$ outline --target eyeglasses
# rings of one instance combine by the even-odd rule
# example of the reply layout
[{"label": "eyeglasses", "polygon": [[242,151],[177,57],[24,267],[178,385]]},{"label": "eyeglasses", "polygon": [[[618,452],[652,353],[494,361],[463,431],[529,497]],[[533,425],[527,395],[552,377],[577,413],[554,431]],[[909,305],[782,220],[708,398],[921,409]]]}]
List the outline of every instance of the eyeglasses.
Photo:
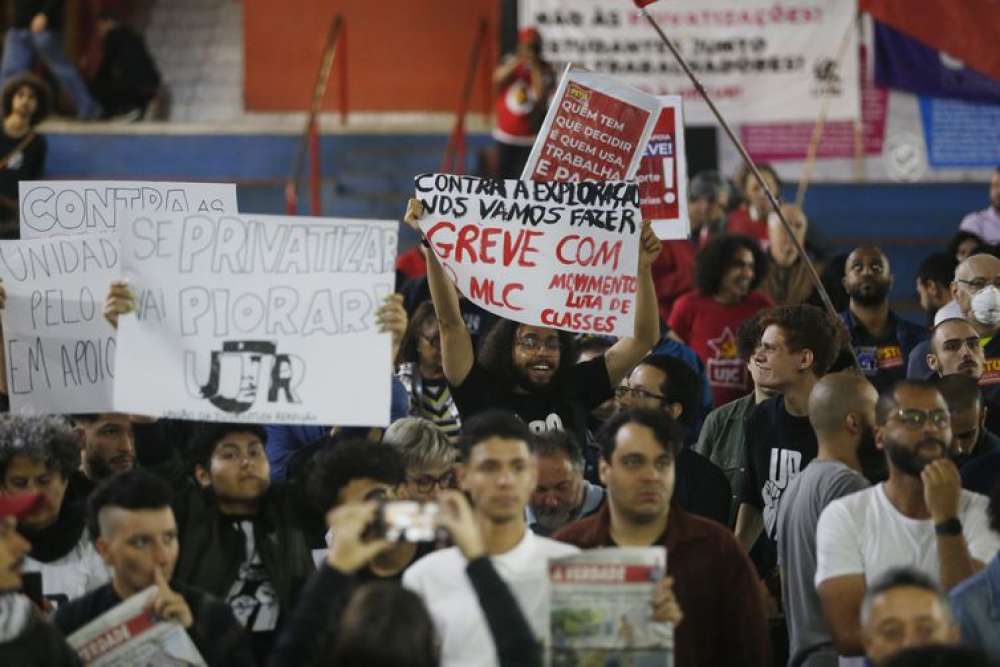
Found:
[{"label": "eyeglasses", "polygon": [[449,471],[438,477],[428,474],[426,474],[410,478],[410,481],[415,484],[418,491],[422,493],[426,493],[430,492],[436,487],[443,490],[455,488],[456,483],[456,479],[453,471]]},{"label": "eyeglasses", "polygon": [[515,343],[529,350],[537,350],[543,347],[548,351],[555,351],[560,349],[561,343],[558,336],[549,338],[543,340],[533,335],[525,335],[515,339]]},{"label": "eyeglasses", "polygon": [[937,428],[947,428],[950,424],[950,417],[947,411],[943,410],[939,410],[925,411],[917,409],[898,409],[892,416],[898,420],[907,428],[911,430],[917,430],[923,427],[928,420]]},{"label": "eyeglasses", "polygon": [[654,399],[662,401],[666,400],[665,396],[649,392],[639,387],[619,386],[615,390],[615,397],[619,399],[623,398],[630,393],[634,397],[641,400]]},{"label": "eyeglasses", "polygon": [[1000,276],[991,280],[984,278],[978,278],[973,280],[955,279],[956,282],[966,285],[972,289],[972,291],[979,291],[992,284],[994,286],[1000,288]]}]

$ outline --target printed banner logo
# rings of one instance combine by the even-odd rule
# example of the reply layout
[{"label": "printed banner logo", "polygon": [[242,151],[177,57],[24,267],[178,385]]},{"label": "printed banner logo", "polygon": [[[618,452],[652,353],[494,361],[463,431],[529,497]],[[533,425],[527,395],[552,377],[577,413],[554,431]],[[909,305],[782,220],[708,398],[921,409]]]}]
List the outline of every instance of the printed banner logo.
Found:
[{"label": "printed banner logo", "polygon": [[234,414],[246,412],[256,402],[262,378],[267,382],[267,402],[277,403],[282,393],[286,402],[295,404],[302,402],[296,391],[304,379],[305,364],[297,355],[279,354],[275,343],[266,341],[225,341],[221,350],[211,351],[209,378],[202,384],[197,378],[195,353],[189,351],[185,353],[185,379],[189,394],[193,397],[206,399],[219,409]]}]

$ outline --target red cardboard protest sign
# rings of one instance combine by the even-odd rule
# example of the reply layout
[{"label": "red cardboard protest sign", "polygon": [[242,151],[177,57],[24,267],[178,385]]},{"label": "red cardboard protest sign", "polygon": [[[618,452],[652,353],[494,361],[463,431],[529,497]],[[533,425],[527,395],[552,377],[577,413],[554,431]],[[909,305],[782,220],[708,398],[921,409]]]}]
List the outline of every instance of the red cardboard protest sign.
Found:
[{"label": "red cardboard protest sign", "polygon": [[619,181],[634,178],[643,149],[653,128],[660,105],[658,99],[622,84],[609,76],[567,69],[556,92],[522,174],[522,180],[549,181]]},{"label": "red cardboard protest sign", "polygon": [[639,187],[641,208],[643,219],[652,221],[653,230],[660,239],[686,239],[690,233],[687,211],[687,172],[684,142],[684,130],[682,100],[681,96],[663,96],[659,98],[662,104],[654,129],[644,149],[636,177]]}]

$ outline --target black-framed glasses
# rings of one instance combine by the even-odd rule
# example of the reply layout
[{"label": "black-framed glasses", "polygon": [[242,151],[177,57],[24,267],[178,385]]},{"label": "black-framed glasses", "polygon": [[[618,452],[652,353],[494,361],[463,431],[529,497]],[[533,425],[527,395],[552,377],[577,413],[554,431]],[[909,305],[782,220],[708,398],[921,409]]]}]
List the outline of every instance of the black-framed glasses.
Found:
[{"label": "black-framed glasses", "polygon": [[892,415],[907,428],[911,430],[917,430],[921,428],[926,424],[928,420],[937,428],[947,428],[950,424],[950,414],[945,410],[940,409],[928,411],[916,409],[899,409]]},{"label": "black-framed glasses", "polygon": [[662,401],[666,400],[665,396],[649,392],[639,387],[623,386],[618,386],[615,390],[615,397],[619,399],[623,398],[627,395],[630,394],[637,399],[643,400],[654,399]]},{"label": "black-framed glasses", "polygon": [[440,476],[425,474],[409,478],[416,487],[419,492],[424,493],[430,492],[436,488],[443,490],[455,488],[456,484],[456,478],[454,472],[450,470]]},{"label": "black-framed glasses", "polygon": [[972,291],[977,292],[992,284],[992,285],[1000,289],[1000,276],[991,280],[984,278],[979,278],[971,280],[960,279],[956,278],[955,281],[961,284],[968,286]]},{"label": "black-framed glasses", "polygon": [[543,348],[548,351],[555,351],[560,349],[561,345],[559,336],[542,339],[534,335],[529,334],[515,338],[515,342],[526,349],[531,350],[537,350]]}]

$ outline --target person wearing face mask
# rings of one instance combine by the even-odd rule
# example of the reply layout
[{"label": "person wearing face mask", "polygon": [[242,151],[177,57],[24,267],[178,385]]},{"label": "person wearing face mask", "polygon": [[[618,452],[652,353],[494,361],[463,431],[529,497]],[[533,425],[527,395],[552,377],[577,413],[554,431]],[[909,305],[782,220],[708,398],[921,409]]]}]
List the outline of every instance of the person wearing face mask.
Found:
[{"label": "person wearing face mask", "polygon": [[869,483],[862,473],[864,452],[873,453],[875,409],[878,395],[871,383],[854,373],[840,372],[825,376],[813,387],[809,400],[809,420],[817,436],[818,456],[788,485],[778,512],[776,535],[779,567],[783,584],[783,599],[789,635],[789,661],[799,665],[836,667],[838,657],[824,619],[813,581],[816,569],[816,527],[821,512],[833,500],[867,488]]},{"label": "person wearing face mask", "polygon": [[[1000,259],[990,254],[975,254],[961,262],[955,272],[955,278],[951,285],[951,292],[961,312],[961,316],[968,321],[979,336],[983,354],[983,371],[978,379],[985,403],[996,415],[1000,416],[1000,335],[1000,288]],[[998,427],[991,424],[992,429]]]},{"label": "person wearing face mask", "polygon": [[927,382],[903,380],[881,395],[876,406],[876,445],[885,453],[889,471],[888,481],[833,501],[822,511],[816,531],[817,554],[816,587],[833,642],[841,656],[850,656],[863,654],[860,608],[866,591],[889,568],[911,565],[948,591],[979,570],[1000,548],[1000,537],[990,531],[987,513],[988,498],[961,489],[958,469],[948,457],[948,445],[952,437],[949,409],[939,390]]},{"label": "person wearing face mask", "polygon": [[881,391],[906,376],[906,366],[910,353],[917,344],[928,337],[923,328],[899,317],[890,310],[888,296],[894,281],[888,259],[878,247],[862,245],[851,252],[845,264],[844,287],[850,298],[849,308],[840,315],[849,331],[856,358],[862,369],[877,390]]}]

